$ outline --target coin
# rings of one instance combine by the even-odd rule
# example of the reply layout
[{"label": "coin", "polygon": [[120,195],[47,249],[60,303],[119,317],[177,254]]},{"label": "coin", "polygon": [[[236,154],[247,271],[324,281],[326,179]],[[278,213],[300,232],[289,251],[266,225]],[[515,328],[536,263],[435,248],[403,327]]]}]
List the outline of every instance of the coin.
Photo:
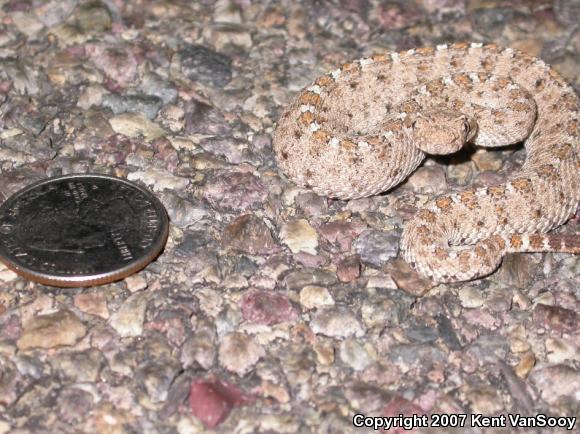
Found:
[{"label": "coin", "polygon": [[167,239],[169,226],[167,214],[159,200],[143,187],[122,179],[98,174],[78,174],[47,179],[28,186],[7,199],[0,207],[0,259],[9,268],[28,279],[48,285],[63,287],[93,286],[119,280],[143,268],[161,252]]}]

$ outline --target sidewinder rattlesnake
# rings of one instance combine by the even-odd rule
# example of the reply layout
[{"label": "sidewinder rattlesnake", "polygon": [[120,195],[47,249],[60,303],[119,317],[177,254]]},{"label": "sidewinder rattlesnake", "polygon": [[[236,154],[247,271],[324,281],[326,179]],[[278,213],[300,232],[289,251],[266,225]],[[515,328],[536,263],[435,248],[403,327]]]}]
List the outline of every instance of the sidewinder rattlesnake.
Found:
[{"label": "sidewinder rattlesnake", "polygon": [[472,280],[490,274],[497,268],[506,253],[551,251],[580,253],[580,235],[546,234],[552,229],[564,223],[575,213],[580,201],[579,100],[573,89],[543,61],[513,49],[478,43],[459,43],[384,54],[351,62],[319,78],[299,94],[279,120],[272,140],[279,166],[294,182],[319,194],[342,199],[358,198],[376,194],[400,184],[423,160],[426,154],[447,154],[455,151],[469,141],[478,146],[495,147],[525,141],[526,159],[520,170],[504,184],[443,195],[429,202],[405,223],[400,243],[402,255],[417,271],[439,282]]}]

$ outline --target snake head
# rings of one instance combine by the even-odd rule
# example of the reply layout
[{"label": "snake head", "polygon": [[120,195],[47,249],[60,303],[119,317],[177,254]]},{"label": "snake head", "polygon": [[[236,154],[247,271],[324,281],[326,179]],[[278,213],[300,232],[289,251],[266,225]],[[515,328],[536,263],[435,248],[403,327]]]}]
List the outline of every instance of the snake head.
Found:
[{"label": "snake head", "polygon": [[440,155],[453,153],[459,150],[466,143],[473,139],[477,131],[477,124],[474,119],[462,114],[443,109],[435,109],[437,108],[414,114],[412,119],[408,121],[410,128],[410,132],[414,145],[426,153]]}]

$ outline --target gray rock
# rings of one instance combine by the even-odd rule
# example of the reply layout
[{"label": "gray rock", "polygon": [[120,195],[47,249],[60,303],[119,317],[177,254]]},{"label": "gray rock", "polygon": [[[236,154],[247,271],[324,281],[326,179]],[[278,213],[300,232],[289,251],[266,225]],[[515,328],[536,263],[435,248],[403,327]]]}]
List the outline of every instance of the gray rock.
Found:
[{"label": "gray rock", "polygon": [[260,358],[265,355],[264,348],[248,335],[243,333],[233,332],[223,336],[220,344],[219,353],[219,359],[222,366],[231,371],[241,376],[247,373],[253,368]]},{"label": "gray rock", "polygon": [[13,87],[19,94],[26,95],[37,95],[44,87],[43,83],[45,83],[44,78],[40,77],[41,73],[41,69],[36,69],[31,65],[28,62],[13,58],[7,58],[0,60],[0,68],[13,82]]},{"label": "gray rock", "polygon": [[363,345],[356,340],[351,339],[347,339],[342,341],[339,348],[339,355],[342,362],[356,371],[362,371],[371,364],[373,360]]},{"label": "gray rock", "polygon": [[255,207],[264,201],[268,193],[263,183],[255,176],[249,173],[243,173],[233,172],[219,176],[210,181],[205,187],[203,192],[204,196],[212,205],[221,209],[239,211],[243,211]]},{"label": "gray rock", "polygon": [[42,361],[29,355],[22,354],[16,358],[15,363],[18,370],[20,374],[33,378],[37,380],[41,378],[46,372],[45,365]]},{"label": "gray rock", "polygon": [[159,97],[147,95],[130,95],[122,96],[115,94],[105,94],[102,99],[102,106],[111,109],[116,114],[131,112],[139,112],[145,114],[148,119],[154,119],[158,112],[162,106],[163,102]]},{"label": "gray rock", "polygon": [[59,416],[65,421],[69,423],[77,423],[83,421],[87,417],[94,406],[94,399],[92,394],[86,391],[76,387],[70,387],[62,390],[59,395],[57,407]]},{"label": "gray rock", "polygon": [[307,216],[316,217],[327,213],[328,209],[328,202],[327,198],[318,195],[312,192],[309,192],[300,194],[296,197],[296,203],[304,212]]},{"label": "gray rock", "polygon": [[216,108],[207,103],[194,101],[184,105],[184,112],[185,132],[189,134],[214,134],[225,135],[231,132],[231,128],[226,121],[222,112]]},{"label": "gray rock", "polygon": [[18,399],[24,392],[31,382],[30,380],[20,373],[15,365],[8,360],[5,364],[3,361],[2,374],[0,377],[0,405],[9,407],[18,400]]},{"label": "gray rock", "polygon": [[181,405],[189,396],[191,388],[191,377],[187,374],[181,374],[172,383],[167,393],[167,397],[165,401],[165,404],[160,413],[160,416],[165,419],[169,417],[177,411]]},{"label": "gray rock", "polygon": [[428,325],[420,324],[416,324],[406,330],[405,334],[408,339],[413,342],[422,343],[422,344],[432,342],[436,340],[439,336],[438,330]]},{"label": "gray rock", "polygon": [[254,255],[274,253],[280,249],[272,236],[270,230],[264,221],[253,214],[245,214],[237,218],[226,227],[222,241],[223,245],[232,250],[248,253]]},{"label": "gray rock", "polygon": [[197,230],[193,231],[189,230],[184,232],[183,237],[176,247],[176,255],[180,257],[186,258],[191,256],[191,254],[197,251],[202,247],[206,246],[207,244],[211,243],[215,240],[211,234],[207,231]]},{"label": "gray rock", "polygon": [[355,250],[360,256],[362,262],[379,268],[386,264],[390,258],[396,257],[398,253],[400,235],[371,229],[363,232],[355,241]]},{"label": "gray rock", "polygon": [[226,56],[201,45],[188,45],[179,52],[183,72],[187,77],[193,81],[198,81],[205,84],[217,87],[223,87],[232,79],[231,60]]},{"label": "gray rock", "polygon": [[542,399],[549,403],[553,404],[561,400],[570,401],[575,399],[580,389],[580,371],[569,366],[561,364],[536,369],[531,372],[530,377],[532,382],[540,392]]},{"label": "gray rock", "polygon": [[310,327],[314,333],[320,334],[331,337],[341,337],[343,338],[352,336],[359,337],[363,336],[365,332],[365,327],[355,315],[348,309],[341,307],[335,308],[326,308],[319,311],[314,315],[310,323]]},{"label": "gray rock", "polygon": [[229,137],[213,137],[201,141],[200,146],[209,153],[225,157],[230,164],[238,164],[242,162],[244,158],[244,151],[247,147],[247,143],[243,140],[239,140]]},{"label": "gray rock", "polygon": [[489,7],[487,8],[482,8],[476,9],[473,13],[473,19],[478,28],[485,29],[485,34],[496,34],[502,31],[508,23],[514,19],[514,10],[507,8],[499,8]]},{"label": "gray rock", "polygon": [[488,363],[491,364],[495,363],[498,359],[503,360],[508,352],[509,348],[508,342],[503,337],[496,335],[482,335],[472,344],[470,346],[467,351],[474,356],[474,358],[484,364]]},{"label": "gray rock", "polygon": [[[77,23],[82,30],[86,32],[102,32],[110,29],[112,22],[110,13],[106,6],[99,1],[91,1],[83,4],[76,10],[75,15]],[[69,3],[73,3],[70,0]]]},{"label": "gray rock", "polygon": [[284,281],[285,285],[288,290],[300,290],[306,286],[312,285],[323,286],[330,286],[337,282],[338,280],[335,274],[323,270],[315,269],[304,269],[302,270],[296,270],[291,272],[285,276]]},{"label": "gray rock", "polygon": [[63,378],[77,383],[90,382],[97,382],[99,374],[105,362],[104,357],[98,349],[90,349],[82,352],[63,352],[52,357],[50,361],[53,371],[59,373]]},{"label": "gray rock", "polygon": [[197,205],[188,199],[180,196],[174,190],[166,190],[160,194],[160,199],[165,207],[172,224],[182,228],[192,225],[209,216],[210,214],[208,210],[200,204]]},{"label": "gray rock", "polygon": [[447,359],[447,355],[443,351],[433,344],[407,344],[403,345],[396,345],[390,348],[387,355],[393,362],[406,365],[425,366],[430,366],[434,363],[442,363]]},{"label": "gray rock", "polygon": [[178,92],[174,85],[169,80],[165,79],[154,73],[150,72],[145,74],[140,84],[140,88],[145,95],[153,96],[162,100],[163,104],[169,104],[175,101],[178,96]]},{"label": "gray rock", "polygon": [[181,362],[185,369],[196,366],[194,364],[198,364],[204,369],[209,369],[214,365],[217,353],[217,350],[215,345],[216,335],[215,331],[207,324],[197,329],[193,336],[184,343],[181,350]]},{"label": "gray rock", "polygon": [[162,359],[160,360],[151,360],[139,366],[135,374],[136,381],[142,386],[153,403],[165,402],[169,389],[174,379],[181,369],[180,364],[171,359]]}]

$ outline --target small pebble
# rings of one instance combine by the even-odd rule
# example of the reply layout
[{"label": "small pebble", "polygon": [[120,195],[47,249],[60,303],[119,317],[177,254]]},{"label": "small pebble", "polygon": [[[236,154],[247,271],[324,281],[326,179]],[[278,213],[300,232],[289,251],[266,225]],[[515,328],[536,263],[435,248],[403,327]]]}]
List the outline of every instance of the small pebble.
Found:
[{"label": "small pebble", "polygon": [[344,259],[338,264],[337,269],[337,276],[341,282],[351,282],[355,280],[360,276],[361,268],[360,259],[358,255],[354,255]]},{"label": "small pebble", "polygon": [[118,310],[111,315],[109,322],[111,326],[122,337],[133,337],[140,336],[143,331],[143,325],[149,294],[139,292],[132,295],[126,300],[123,303]]},{"label": "small pebble", "polygon": [[258,360],[265,355],[265,351],[263,347],[257,343],[247,334],[237,332],[233,332],[223,336],[219,349],[219,359],[222,366],[228,370],[235,373],[240,376],[244,375],[252,369],[253,369]]},{"label": "small pebble", "polygon": [[298,316],[297,312],[288,299],[288,297],[283,294],[272,291],[249,291],[243,298],[241,307],[244,318],[248,321],[259,324],[272,325],[283,322],[292,322],[296,320]]},{"label": "small pebble", "polygon": [[73,345],[87,333],[87,329],[81,320],[73,313],[67,310],[61,310],[51,314],[39,315],[34,317],[24,325],[22,333],[16,344],[20,350],[25,350],[35,348],[55,348],[61,346],[69,346]]},{"label": "small pebble", "polygon": [[121,113],[109,119],[110,124],[115,133],[122,134],[128,137],[142,137],[148,140],[153,140],[165,135],[166,133],[159,125],[149,120],[146,116],[141,113]]},{"label": "small pebble", "polygon": [[271,233],[270,229],[262,219],[252,214],[247,214],[238,217],[226,227],[223,238],[223,242],[225,246],[237,251],[248,253],[253,255],[260,254],[268,254],[276,252],[279,248]]},{"label": "small pebble", "polygon": [[316,312],[310,324],[311,329],[315,333],[331,337],[341,337],[343,338],[352,336],[359,337],[364,335],[365,329],[361,322],[347,308],[325,308]]},{"label": "small pebble", "polygon": [[252,398],[235,385],[216,378],[212,378],[207,380],[201,379],[197,379],[192,382],[190,390],[189,401],[190,407],[193,415],[201,421],[209,428],[213,428],[217,426],[226,419],[233,408],[242,405],[247,404],[252,402]]},{"label": "small pebble", "polygon": [[372,363],[373,359],[366,349],[364,345],[353,339],[346,339],[340,343],[339,353],[341,361],[354,370],[359,371],[363,370]]},{"label": "small pebble", "polygon": [[216,52],[204,46],[198,45],[189,45],[182,49],[179,53],[181,60],[181,67],[185,75],[191,80],[218,87],[224,87],[232,78],[231,61],[227,56]]},{"label": "small pebble", "polygon": [[477,308],[483,305],[484,301],[483,295],[480,289],[468,286],[461,289],[458,294],[460,300],[463,307],[468,308]]},{"label": "small pebble", "polygon": [[146,278],[139,274],[129,276],[125,278],[125,282],[128,290],[132,293],[143,290],[143,289],[147,288],[148,284]]},{"label": "small pebble", "polygon": [[396,257],[399,249],[399,240],[400,236],[397,234],[374,230],[366,230],[356,239],[354,248],[360,257],[362,262],[373,266],[379,268],[386,264],[392,258]]},{"label": "small pebble", "polygon": [[539,392],[542,399],[551,404],[555,403],[561,399],[568,401],[578,399],[578,391],[580,391],[580,371],[570,366],[563,364],[556,364],[558,365],[549,366],[534,370],[530,373],[531,381]]},{"label": "small pebble", "polygon": [[312,309],[321,307],[326,306],[334,305],[334,300],[331,295],[327,288],[319,286],[312,285],[308,285],[303,288],[300,292],[300,302],[302,306],[306,309]]},{"label": "small pebble", "polygon": [[294,253],[304,252],[314,255],[317,253],[318,243],[318,235],[306,219],[299,219],[288,223],[283,226],[280,232],[280,238],[290,249]]}]

